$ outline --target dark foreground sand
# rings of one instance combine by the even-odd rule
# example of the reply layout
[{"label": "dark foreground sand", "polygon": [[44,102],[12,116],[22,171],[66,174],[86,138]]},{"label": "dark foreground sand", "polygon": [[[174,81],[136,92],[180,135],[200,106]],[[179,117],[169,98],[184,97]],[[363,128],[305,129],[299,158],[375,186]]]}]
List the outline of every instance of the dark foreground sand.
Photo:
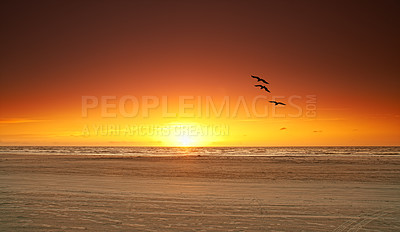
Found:
[{"label": "dark foreground sand", "polygon": [[11,155],[2,154],[0,158],[0,231],[186,231],[190,230],[207,231],[400,231],[400,157],[224,157],[120,157],[98,156],[32,155]]}]

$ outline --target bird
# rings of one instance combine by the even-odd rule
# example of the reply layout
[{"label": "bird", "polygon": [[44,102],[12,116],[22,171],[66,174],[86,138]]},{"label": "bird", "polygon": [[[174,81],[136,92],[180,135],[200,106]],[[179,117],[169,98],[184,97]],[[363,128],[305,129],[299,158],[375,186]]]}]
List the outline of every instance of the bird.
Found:
[{"label": "bird", "polygon": [[275,106],[280,104],[283,105],[287,105],[285,103],[274,101],[270,101],[268,102],[276,104],[275,105]]},{"label": "bird", "polygon": [[257,79],[257,82],[261,81],[262,82],[266,84],[268,84],[270,83],[261,78],[260,77],[251,75],[251,77]]},{"label": "bird", "polygon": [[264,85],[263,89],[268,92],[270,93],[270,90],[265,86]]},{"label": "bird", "polygon": [[260,89],[264,89],[265,91],[270,92],[268,88],[266,86],[260,85],[255,85],[255,87],[260,87]]}]

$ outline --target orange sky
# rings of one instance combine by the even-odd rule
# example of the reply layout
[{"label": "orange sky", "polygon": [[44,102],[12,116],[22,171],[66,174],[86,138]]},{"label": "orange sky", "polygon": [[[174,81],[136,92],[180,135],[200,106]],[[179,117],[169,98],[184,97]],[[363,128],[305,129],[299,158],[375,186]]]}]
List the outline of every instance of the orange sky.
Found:
[{"label": "orange sky", "polygon": [[[400,145],[400,107],[399,78],[400,4],[396,1],[333,1],[71,1],[2,1],[1,6],[1,26],[0,145],[58,145],[213,146],[280,146],[303,145]],[[219,105],[224,97],[229,97],[231,113],[220,116],[164,117],[161,104],[147,116],[124,117],[118,109],[116,118],[104,118],[101,113],[101,105],[95,109],[89,109],[89,117],[82,117],[82,96],[115,96],[117,105],[121,98],[130,95],[142,100],[142,96],[168,97],[168,106],[171,112],[179,112],[179,96],[192,96],[204,100],[208,95]],[[181,135],[123,134],[129,126],[225,126],[230,131],[226,136],[217,134],[188,136]],[[299,96],[293,101],[302,111],[301,116],[288,116],[299,110],[290,104],[276,108],[278,116],[272,114],[274,107],[266,101],[257,103],[256,109],[261,110],[268,106],[269,115],[264,117],[248,116],[243,107],[234,118],[232,112],[238,99],[242,96],[248,105],[256,96],[277,97],[286,104],[292,96]],[[255,88],[256,81],[249,75],[258,75],[269,81],[270,94]],[[317,117],[306,116],[308,95],[316,95]],[[205,108],[204,102],[198,104],[193,99],[194,111]],[[96,126],[108,132],[94,134]]]}]

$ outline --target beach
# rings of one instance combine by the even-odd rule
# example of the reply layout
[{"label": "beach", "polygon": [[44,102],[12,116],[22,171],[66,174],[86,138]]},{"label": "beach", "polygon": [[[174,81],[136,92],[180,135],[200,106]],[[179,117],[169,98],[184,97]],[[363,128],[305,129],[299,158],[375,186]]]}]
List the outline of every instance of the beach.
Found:
[{"label": "beach", "polygon": [[310,156],[211,156],[206,155],[153,157],[112,155],[21,154],[0,154],[0,231],[192,231],[392,231],[400,231],[400,156],[354,156],[350,155]]}]

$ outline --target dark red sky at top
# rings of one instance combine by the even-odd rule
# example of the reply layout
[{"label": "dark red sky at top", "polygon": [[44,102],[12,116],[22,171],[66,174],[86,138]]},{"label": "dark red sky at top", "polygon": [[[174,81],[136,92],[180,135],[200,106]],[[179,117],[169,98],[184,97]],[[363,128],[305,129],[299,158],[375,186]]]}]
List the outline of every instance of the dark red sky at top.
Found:
[{"label": "dark red sky at top", "polygon": [[70,110],[79,106],[81,95],[188,95],[251,95],[255,89],[242,87],[252,83],[248,76],[252,74],[260,75],[271,81],[280,95],[286,96],[296,94],[316,94],[322,107],[353,107],[358,113],[372,113],[378,104],[382,113],[398,114],[400,61],[400,15],[400,5],[398,1],[2,1],[1,6],[1,113],[2,117],[29,117],[55,111]]}]

